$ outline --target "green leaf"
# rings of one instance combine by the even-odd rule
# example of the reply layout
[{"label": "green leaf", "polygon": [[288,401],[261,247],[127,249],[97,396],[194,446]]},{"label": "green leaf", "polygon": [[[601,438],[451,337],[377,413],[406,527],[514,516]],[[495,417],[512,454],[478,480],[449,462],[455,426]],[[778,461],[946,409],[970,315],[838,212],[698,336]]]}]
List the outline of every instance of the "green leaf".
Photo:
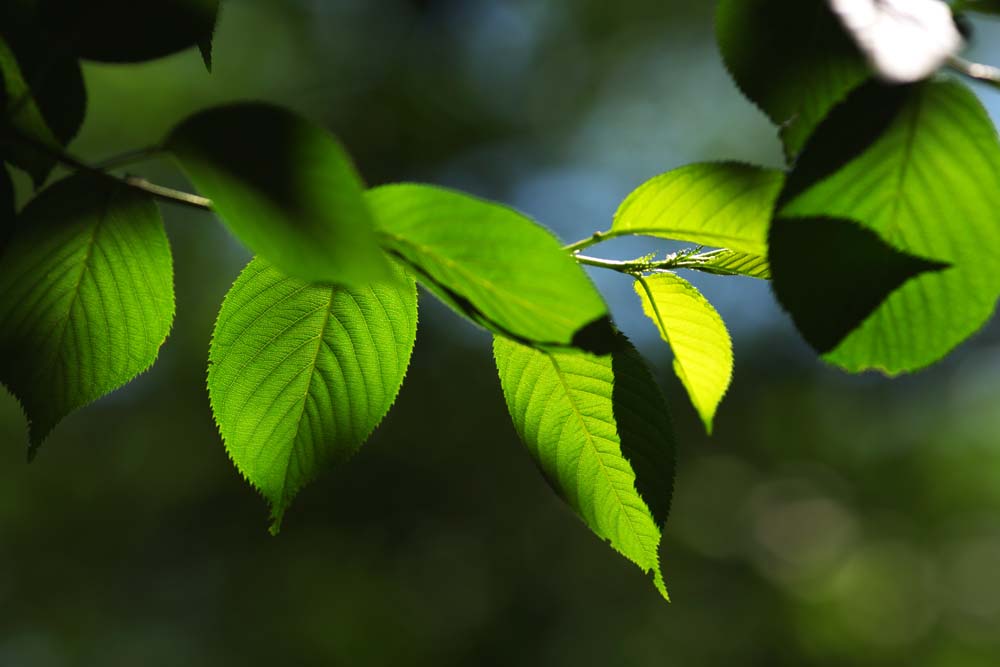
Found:
[{"label": "green leaf", "polygon": [[452,191],[426,186],[404,184],[378,187],[368,194],[385,247],[412,267],[425,287],[464,316],[490,330],[532,344],[544,346],[579,346],[599,353],[607,351],[613,338],[605,304],[589,279],[552,234],[515,210]]},{"label": "green leaf", "polygon": [[165,142],[197,189],[210,199],[223,222],[253,252],[271,262],[284,272],[307,281],[359,285],[389,276],[388,263],[378,246],[362,184],[346,152],[335,138],[319,126],[281,108],[259,103],[245,103],[208,109],[185,120],[172,131]]},{"label": "green leaf", "polygon": [[85,59],[113,63],[130,63],[155,59],[195,46],[200,48],[207,67],[211,68],[211,42],[219,9],[219,0],[162,0],[137,2],[133,0],[89,0],[85,3],[75,0],[36,0],[43,16],[47,16],[51,29],[65,36],[76,52]]},{"label": "green leaf", "polygon": [[415,283],[398,270],[394,270],[394,281],[355,288],[315,285],[284,275],[263,259],[255,259],[248,265],[225,298],[215,329],[210,354],[208,385],[212,408],[228,453],[241,473],[270,502],[273,521],[272,532],[277,532],[285,510],[300,489],[330,465],[348,460],[364,443],[392,406],[406,373],[416,334],[417,306]]},{"label": "green leaf", "polygon": [[152,199],[107,179],[83,175],[62,180],[42,192],[19,216],[16,231],[0,261],[0,381],[19,399],[27,414],[32,452],[63,417],[119,387],[152,365],[170,329],[174,312],[171,252],[158,210]]},{"label": "green leaf", "polygon": [[660,273],[636,279],[635,289],[642,301],[644,312],[655,324],[663,340],[669,344],[674,354],[674,369],[700,416],[708,433],[711,434],[716,411],[732,380],[734,360],[731,339],[721,316],[696,288],[685,280],[671,273]]},{"label": "green leaf", "polygon": [[638,353],[620,334],[617,350],[601,358],[576,350],[545,352],[496,336],[493,348],[505,398],[517,432],[553,489],[573,508],[591,530],[646,573],[652,573],[657,590],[669,600],[660,569],[658,552],[662,528],[668,516],[674,476],[674,441],[667,407],[660,391]]},{"label": "green leaf", "polygon": [[[974,94],[961,84],[941,79],[907,87],[866,86],[858,90],[822,124],[790,177],[782,217],[831,217],[858,221],[899,251],[952,265],[947,270],[922,274],[897,290],[825,358],[851,371],[879,369],[891,374],[915,370],[937,361],[982,326],[993,313],[1000,287],[1000,226],[996,223],[1000,204],[1000,143],[991,121]],[[778,281],[778,266],[772,267]]]},{"label": "green leaf", "polygon": [[717,38],[724,61],[738,86],[748,98],[760,107],[775,124],[781,127],[781,137],[790,161],[797,155],[815,128],[835,105],[870,75],[863,58],[828,7],[827,0],[720,0],[717,12]]},{"label": "green leaf", "polygon": [[696,268],[700,271],[720,275],[749,277],[766,280],[771,280],[771,271],[767,258],[763,256],[724,249],[699,256],[705,260],[700,262]]},{"label": "green leaf", "polygon": [[[29,173],[37,187],[47,179],[55,163],[53,158],[15,137],[21,137],[50,149],[56,149],[67,143],[75,136],[83,121],[86,105],[86,95],[79,64],[44,41],[31,25],[18,22],[0,24],[0,99],[3,112],[0,122],[0,143],[6,144],[0,152],[13,164]],[[0,19],[6,18],[6,12],[1,12]]]},{"label": "green leaf", "polygon": [[805,219],[778,219],[772,225],[770,259],[774,273],[773,288],[779,301],[790,314],[803,337],[822,355],[833,350],[894,292],[911,279],[921,274],[946,268],[944,264],[916,257],[890,247],[875,233],[851,221],[821,218]]},{"label": "green leaf", "polygon": [[658,176],[646,182],[627,197],[617,212],[609,236],[634,234],[681,240],[766,256],[767,232],[775,202],[781,190],[784,179],[783,172],[737,163],[703,163],[689,165]]}]

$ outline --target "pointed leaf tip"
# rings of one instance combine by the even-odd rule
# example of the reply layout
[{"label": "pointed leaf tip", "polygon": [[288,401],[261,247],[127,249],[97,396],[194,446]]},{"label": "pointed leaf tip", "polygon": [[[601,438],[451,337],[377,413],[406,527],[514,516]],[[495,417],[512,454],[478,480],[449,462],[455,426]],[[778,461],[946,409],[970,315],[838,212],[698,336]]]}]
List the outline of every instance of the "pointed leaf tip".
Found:
[{"label": "pointed leaf tip", "polygon": [[30,448],[36,451],[48,434],[65,416],[125,384],[152,365],[169,332],[174,316],[173,270],[170,249],[157,206],[149,197],[107,179],[80,174],[55,183],[36,197],[21,213],[14,233],[6,246],[0,268],[0,380],[19,401],[29,421]]},{"label": "pointed leaf tip", "polygon": [[693,285],[671,272],[639,278],[634,288],[642,301],[644,312],[655,324],[663,340],[669,344],[674,354],[674,371],[684,386],[701,418],[708,434],[712,434],[714,415],[732,380],[734,361],[731,338],[721,317],[715,309]]},{"label": "pointed leaf tip", "polygon": [[493,347],[503,391],[516,431],[548,482],[595,533],[644,572],[652,575],[654,585],[665,599],[669,599],[660,569],[659,554],[661,531],[669,511],[674,475],[674,444],[672,428],[664,399],[642,359],[624,336],[619,335],[619,346],[611,355],[597,356],[576,350],[546,352],[496,336]]},{"label": "pointed leaf tip", "polygon": [[390,409],[403,382],[415,340],[417,304],[415,283],[396,268],[397,280],[355,288],[312,284],[286,275],[260,257],[247,266],[226,296],[216,324],[211,347],[208,386],[212,410],[229,456],[247,481],[265,497],[271,507],[271,534],[277,534],[286,509],[301,488],[330,466],[348,460],[364,443]]}]

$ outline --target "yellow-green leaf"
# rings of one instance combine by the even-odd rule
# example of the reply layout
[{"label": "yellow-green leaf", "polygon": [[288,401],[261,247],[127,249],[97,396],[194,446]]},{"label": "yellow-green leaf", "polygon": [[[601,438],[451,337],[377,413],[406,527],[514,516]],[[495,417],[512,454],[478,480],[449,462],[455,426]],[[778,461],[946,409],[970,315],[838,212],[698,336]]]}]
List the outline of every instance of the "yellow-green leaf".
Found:
[{"label": "yellow-green leaf", "polygon": [[670,273],[663,273],[637,279],[635,287],[643,303],[644,312],[656,325],[662,337],[671,347],[674,353],[674,370],[685,387],[707,430],[711,434],[714,415],[731,382],[734,362],[731,339],[721,316],[695,287],[680,277]]},{"label": "yellow-green leaf", "polygon": [[785,179],[782,172],[739,163],[700,163],[686,166],[655,177],[642,185],[626,198],[616,213],[609,237],[631,234],[681,240],[766,256],[769,224],[775,203]]}]

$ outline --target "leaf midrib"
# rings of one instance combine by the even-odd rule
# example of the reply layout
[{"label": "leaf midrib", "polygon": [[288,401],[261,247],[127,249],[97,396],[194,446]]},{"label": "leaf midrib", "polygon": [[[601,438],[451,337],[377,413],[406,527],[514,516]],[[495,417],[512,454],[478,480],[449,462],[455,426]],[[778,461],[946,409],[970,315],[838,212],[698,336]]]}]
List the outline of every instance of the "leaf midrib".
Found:
[{"label": "leaf midrib", "polygon": [[601,471],[606,481],[614,493],[617,503],[625,517],[633,537],[641,546],[647,557],[650,555],[644,540],[634,523],[628,511],[628,505],[625,504],[617,487],[611,479],[608,470],[594,441],[594,437],[587,426],[582,412],[573,397],[572,391],[562,370],[555,358],[550,354],[546,354],[564,390],[573,412],[586,436],[586,442],[591,448],[598,462]]},{"label": "leaf midrib", "polygon": [[437,254],[432,248],[398,236],[380,229],[380,233],[396,242],[428,257],[452,269],[474,284],[478,285],[494,295],[506,300],[516,302],[527,310],[543,316],[550,321],[554,320],[571,329],[580,325],[569,318],[553,313],[550,309],[525,299],[519,294],[515,292],[508,292],[497,288],[496,284],[485,280],[467,269],[461,264],[445,256]]}]

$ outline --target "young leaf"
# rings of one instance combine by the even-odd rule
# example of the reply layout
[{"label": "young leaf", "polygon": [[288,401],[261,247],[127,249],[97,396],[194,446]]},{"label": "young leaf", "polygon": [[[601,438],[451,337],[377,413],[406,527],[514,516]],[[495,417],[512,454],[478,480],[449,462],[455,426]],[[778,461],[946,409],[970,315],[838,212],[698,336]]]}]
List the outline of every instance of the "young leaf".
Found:
[{"label": "young leaf", "polygon": [[416,284],[397,269],[393,270],[395,280],[357,288],[315,285],[284,275],[263,259],[255,259],[246,267],[224,300],[212,341],[208,381],[212,409],[229,454],[239,471],[271,503],[272,532],[277,532],[286,509],[300,489],[329,465],[347,460],[364,443],[389,410],[402,384],[415,340],[417,316]]},{"label": "young leaf", "polygon": [[379,187],[369,192],[369,200],[385,246],[414,269],[423,285],[458,312],[490,330],[532,344],[547,346],[577,346],[601,353],[608,351],[612,336],[605,303],[586,275],[551,233],[512,209],[456,192],[433,187],[407,184]]},{"label": "young leaf", "polygon": [[609,237],[629,234],[646,235],[686,241],[730,249],[763,256],[767,251],[767,232],[775,202],[782,188],[784,177],[782,172],[736,163],[704,163],[689,165],[658,176],[646,182],[628,196],[617,211]]},{"label": "young leaf", "polygon": [[0,24],[0,109],[0,139],[5,159],[28,172],[37,187],[44,183],[55,163],[54,159],[30,145],[25,145],[24,140],[53,149],[66,144],[74,137],[83,121],[86,104],[86,96],[79,65],[74,59],[66,57],[57,50],[49,48],[29,26],[17,24]]},{"label": "young leaf", "polygon": [[739,88],[779,126],[786,153],[790,160],[797,155],[814,129],[839,100],[870,76],[864,60],[827,5],[827,0],[720,0],[717,12],[717,38],[724,61]]},{"label": "young leaf", "polygon": [[651,276],[637,278],[635,288],[642,301],[645,314],[654,322],[663,340],[669,344],[674,354],[674,370],[686,389],[709,434],[712,430],[714,415],[731,382],[734,364],[732,343],[724,322],[716,310],[693,285],[671,273],[662,273]]},{"label": "young leaf", "polygon": [[[879,369],[889,373],[912,371],[935,362],[981,327],[992,314],[1000,289],[1000,228],[995,217],[1000,209],[1000,143],[990,119],[972,92],[959,83],[941,80],[908,87],[866,86],[858,90],[822,124],[790,175],[782,217],[828,217],[854,220],[873,231],[896,250],[952,265],[948,270],[924,273],[897,290],[856,329],[825,356],[828,360],[851,371]],[[780,269],[773,265],[776,283]]]},{"label": "young leaf", "polygon": [[276,265],[281,271],[306,281],[358,285],[388,276],[388,264],[378,246],[362,184],[347,154],[335,138],[319,126],[281,108],[259,103],[245,103],[208,109],[185,120],[172,131],[165,142],[197,189],[213,201],[213,207],[230,230],[255,253]]},{"label": "young leaf", "polygon": [[115,63],[130,63],[154,59],[199,45],[207,67],[211,68],[211,42],[219,9],[219,0],[162,0],[139,2],[132,0],[90,0],[84,4],[77,0],[37,0],[43,14],[48,16],[52,29],[62,34],[75,51],[85,59]]},{"label": "young leaf", "polygon": [[661,531],[668,515],[674,476],[674,443],[668,411],[662,395],[640,356],[622,335],[613,354],[600,357],[576,350],[546,352],[495,336],[494,351],[503,390],[517,432],[553,489],[573,508],[591,530],[646,573],[652,573],[657,590],[667,599],[658,553]]},{"label": "young leaf", "polygon": [[172,262],[169,244],[156,206],[150,198],[105,179],[82,174],[58,182],[41,193],[19,216],[16,231],[0,261],[0,381],[19,399],[29,419],[31,450],[35,450],[58,422],[69,413],[118,388],[152,365],[171,327],[174,311]]},{"label": "young leaf", "polygon": [[875,233],[849,220],[815,218],[811,219],[776,219],[772,225],[770,259],[774,273],[773,288],[779,301],[790,314],[803,337],[822,355],[833,350],[894,292],[911,279],[926,272],[942,270],[946,265],[907,254],[888,245]]},{"label": "young leaf", "polygon": [[724,249],[706,254],[706,260],[701,263],[697,267],[699,271],[721,275],[749,277],[766,280],[771,280],[771,273],[770,266],[766,257],[758,255]]}]

